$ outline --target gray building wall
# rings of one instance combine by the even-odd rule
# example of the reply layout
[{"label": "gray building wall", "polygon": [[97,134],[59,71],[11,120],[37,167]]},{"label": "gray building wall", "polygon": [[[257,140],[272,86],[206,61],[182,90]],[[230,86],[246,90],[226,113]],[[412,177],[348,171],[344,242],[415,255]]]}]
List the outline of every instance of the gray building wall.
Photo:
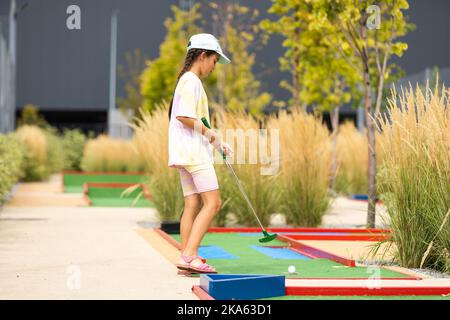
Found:
[{"label": "gray building wall", "polygon": [[[135,48],[140,48],[143,54],[152,59],[158,56],[160,43],[164,40],[165,33],[164,20],[171,15],[170,5],[180,3],[177,0],[30,0],[30,4],[19,17],[18,44],[18,93],[17,108],[21,108],[28,103],[36,104],[43,110],[107,110],[108,103],[110,30],[110,16],[115,7],[119,9],[118,41],[118,64],[125,65],[125,53],[131,51]],[[272,53],[279,51],[280,38],[275,36],[266,50],[258,54],[258,65],[255,69],[256,73],[265,72],[262,90],[276,91],[278,96],[287,96],[287,92],[283,92],[277,87],[284,75],[278,71],[278,57]],[[81,7],[82,30],[67,30],[66,25],[66,8],[73,3]],[[266,11],[271,5],[270,1],[242,1],[240,2],[258,8],[267,16]],[[123,95],[123,83],[118,78],[117,87],[117,95]],[[17,0],[22,3],[26,0]]]},{"label": "gray building wall", "polygon": [[[29,6],[18,19],[18,96],[17,107],[21,108],[24,104],[31,103],[38,105],[41,110],[106,110],[108,106],[109,85],[110,16],[115,7],[119,9],[118,45],[118,64],[124,64],[124,53],[138,47],[151,58],[158,56],[158,47],[164,36],[163,20],[170,14],[169,5],[160,5],[170,1],[126,0],[31,0]],[[66,8],[73,3],[81,7],[81,30],[69,30],[66,26]]]},{"label": "gray building wall", "polygon": [[408,49],[401,58],[394,58],[394,61],[404,69],[408,75],[410,75],[421,72],[425,69],[434,67],[445,68],[450,67],[450,21],[449,17],[450,11],[450,1],[446,0],[409,0],[410,9],[407,11],[410,21],[416,25],[415,29],[402,39],[408,44]]},{"label": "gray building wall", "polygon": [[10,2],[9,0],[0,0],[0,15],[8,15],[9,12]]},{"label": "gray building wall", "polygon": [[15,115],[16,103],[15,99],[16,95],[15,81],[16,73],[16,67],[14,51],[15,45],[9,40],[16,38],[9,35],[14,33],[16,29],[14,21],[12,18],[11,10],[9,10],[10,5],[5,2],[0,4],[0,133],[6,133],[14,130],[15,122]]}]

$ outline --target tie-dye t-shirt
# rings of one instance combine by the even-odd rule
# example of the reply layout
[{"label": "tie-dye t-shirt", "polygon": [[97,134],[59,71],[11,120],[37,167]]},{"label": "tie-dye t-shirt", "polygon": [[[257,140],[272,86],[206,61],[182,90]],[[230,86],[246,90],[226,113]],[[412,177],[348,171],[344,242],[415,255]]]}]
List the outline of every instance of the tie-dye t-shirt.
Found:
[{"label": "tie-dye t-shirt", "polygon": [[171,167],[190,165],[213,164],[212,147],[209,143],[207,138],[180,122],[176,117],[180,116],[192,118],[200,120],[203,116],[210,122],[207,97],[201,81],[195,73],[188,71],[180,78],[175,90],[169,127],[168,138],[169,159],[168,164]]}]

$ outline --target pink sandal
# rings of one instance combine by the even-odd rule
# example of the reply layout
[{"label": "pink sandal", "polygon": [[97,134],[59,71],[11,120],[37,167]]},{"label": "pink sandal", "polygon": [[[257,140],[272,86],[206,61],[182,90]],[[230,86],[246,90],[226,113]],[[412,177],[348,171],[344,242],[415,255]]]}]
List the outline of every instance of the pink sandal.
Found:
[{"label": "pink sandal", "polygon": [[186,256],[181,255],[180,257],[183,262],[183,263],[176,264],[176,267],[181,270],[189,270],[190,266],[190,262],[194,259],[191,259],[194,257]]},{"label": "pink sandal", "polygon": [[189,270],[190,272],[199,273],[217,273],[217,271],[211,266],[207,264],[202,262],[203,263],[197,266],[192,266],[192,264],[190,264],[190,268]]},{"label": "pink sandal", "polygon": [[183,261],[185,263],[177,264],[176,263],[177,268],[181,270],[189,270],[191,262],[196,259],[200,259],[204,265],[205,262],[206,264],[206,259],[203,258],[199,256],[185,256],[181,255],[180,257]]},{"label": "pink sandal", "polygon": [[[184,270],[192,272],[201,273],[217,273],[217,272],[214,268],[204,262],[207,260],[203,258],[198,256],[183,256],[182,254],[181,259],[185,262],[180,264],[176,264],[177,268],[181,270]],[[197,259],[200,259],[203,263],[198,266],[193,266],[192,267],[191,262]]]},{"label": "pink sandal", "polygon": [[200,259],[204,264],[206,261],[206,259],[199,256],[185,256],[181,255],[180,257],[183,262],[184,263],[177,263],[176,265],[178,269],[183,270],[189,270],[191,262],[196,259]]}]

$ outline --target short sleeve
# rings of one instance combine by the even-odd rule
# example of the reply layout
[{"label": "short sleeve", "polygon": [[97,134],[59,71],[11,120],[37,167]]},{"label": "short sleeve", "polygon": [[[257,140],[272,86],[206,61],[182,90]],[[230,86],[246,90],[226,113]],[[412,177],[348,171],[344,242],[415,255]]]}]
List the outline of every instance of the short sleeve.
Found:
[{"label": "short sleeve", "polygon": [[195,80],[191,79],[186,81],[180,89],[177,99],[177,107],[175,111],[175,117],[180,116],[188,117],[197,119],[197,114],[196,110],[199,102],[200,97],[200,93],[198,84]]}]

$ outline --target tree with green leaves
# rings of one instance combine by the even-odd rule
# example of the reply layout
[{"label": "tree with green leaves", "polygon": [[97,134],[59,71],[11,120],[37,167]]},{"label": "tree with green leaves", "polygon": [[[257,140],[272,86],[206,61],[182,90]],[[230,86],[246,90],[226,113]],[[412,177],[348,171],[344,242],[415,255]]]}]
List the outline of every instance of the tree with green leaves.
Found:
[{"label": "tree with green leaves", "polygon": [[32,104],[28,104],[23,107],[19,118],[17,121],[17,126],[19,127],[25,125],[34,125],[44,129],[50,126],[43,116],[39,113],[39,109],[38,106]]},{"label": "tree with green leaves", "polygon": [[265,92],[260,93],[260,82],[256,80],[252,72],[256,54],[249,52],[249,48],[255,41],[263,45],[264,41],[257,39],[258,27],[253,21],[258,16],[258,12],[237,4],[213,2],[208,1],[204,10],[200,10],[201,4],[197,3],[186,10],[182,10],[175,6],[171,7],[175,17],[166,20],[167,35],[160,47],[160,56],[156,59],[148,62],[147,67],[140,77],[141,91],[143,98],[143,108],[151,113],[160,105],[170,100],[175,88],[176,76],[181,69],[186,52],[187,42],[190,36],[197,33],[205,32],[200,24],[202,16],[209,15],[213,16],[214,32],[226,53],[231,58],[232,63],[226,66],[217,65],[216,72],[203,81],[208,95],[212,109],[219,108],[231,111],[240,111],[245,110],[257,117],[261,115],[263,109],[271,102],[272,96]]},{"label": "tree with green leaves", "polygon": [[[392,55],[401,56],[407,48],[406,43],[400,42],[398,38],[404,36],[413,26],[407,23],[402,11],[408,8],[407,0],[383,0],[375,1],[353,0],[275,0],[268,12],[281,17],[276,21],[264,20],[261,25],[267,32],[280,34],[285,37],[283,46],[288,48],[280,60],[281,70],[289,70],[292,75],[291,85],[283,81],[282,86],[290,90],[292,94],[291,106],[305,108],[309,105],[316,106],[318,111],[330,111],[333,128],[337,127],[338,106],[351,100],[355,104],[363,95],[369,147],[369,188],[368,192],[369,200],[367,225],[373,228],[375,224],[376,179],[375,120],[382,108],[383,95],[387,84],[397,79],[402,74],[400,68],[389,61]],[[376,93],[375,103],[372,98],[372,92]]]},{"label": "tree with green leaves", "polygon": [[[312,108],[317,115],[329,111],[333,131],[332,136],[333,146],[335,146],[338,130],[340,106],[350,102],[357,103],[360,95],[357,86],[360,78],[351,67],[347,65],[342,57],[336,52],[335,47],[325,40],[322,31],[314,27],[315,20],[312,3],[304,0],[275,0],[268,12],[280,16],[278,20],[273,21],[266,19],[260,23],[263,29],[270,34],[279,34],[286,38],[282,45],[288,48],[280,60],[281,70],[289,70],[292,75],[292,83],[283,80],[281,86],[289,90],[293,96],[289,104],[294,108],[300,108],[304,110],[308,107]],[[333,187],[337,169],[336,156],[333,157],[331,187]]]},{"label": "tree with green leaves", "polygon": [[180,72],[186,53],[187,42],[190,36],[199,32],[199,28],[195,23],[202,17],[198,12],[200,5],[196,4],[188,10],[182,10],[175,6],[170,6],[174,16],[165,20],[164,24],[167,30],[167,33],[164,40],[160,46],[160,54],[158,58],[147,62],[147,66],[141,75],[140,80],[140,90],[143,97],[143,109],[151,113],[161,105],[170,101],[174,91],[178,73]]},{"label": "tree with green leaves", "polygon": [[[368,211],[367,226],[373,228],[375,224],[376,182],[375,120],[380,113],[383,99],[383,93],[386,83],[392,81],[396,66],[388,61],[392,55],[401,56],[407,48],[407,44],[397,40],[412,29],[412,25],[408,24],[402,12],[409,8],[407,0],[382,0],[376,1],[354,0],[312,0],[314,22],[312,26],[323,33],[326,40],[354,70],[362,79],[364,99],[366,130],[369,147],[369,168]],[[376,93],[376,100],[372,100],[372,92]]]},{"label": "tree with green leaves", "polygon": [[260,26],[255,22],[259,14],[258,10],[253,10],[236,2],[222,1],[208,1],[208,10],[204,13],[212,16],[213,26],[214,32],[218,38],[221,45],[228,54],[233,63],[225,66],[219,64],[216,68],[217,86],[212,89],[212,105],[217,104],[219,108],[234,112],[238,112],[245,111],[257,118],[261,117],[264,109],[272,100],[272,96],[266,92],[260,92],[261,84],[255,77],[252,70],[255,63],[255,51],[262,48],[267,41],[267,37],[260,33]]},{"label": "tree with green leaves", "polygon": [[260,25],[262,29],[271,34],[281,34],[285,39],[281,45],[287,48],[283,56],[279,58],[280,66],[281,71],[290,71],[292,79],[290,83],[287,81],[281,81],[280,86],[288,90],[292,94],[292,98],[289,104],[296,108],[301,108],[306,109],[306,104],[300,102],[300,93],[303,87],[301,83],[302,63],[301,58],[307,49],[303,40],[302,34],[306,31],[310,5],[306,1],[296,0],[274,0],[272,6],[267,12],[279,16],[278,20],[272,21],[268,19],[263,20]]},{"label": "tree with green leaves", "polygon": [[[316,30],[309,29],[301,35],[305,42],[306,51],[302,55],[300,63],[301,81],[301,88],[299,98],[302,104],[312,107],[315,114],[321,114],[328,112],[330,116],[332,131],[331,135],[332,147],[332,164],[331,171],[330,188],[334,189],[335,180],[338,170],[336,146],[339,129],[339,111],[342,106],[351,103],[355,105],[359,103],[361,94],[358,88],[359,77],[349,65],[344,62],[335,49],[323,40],[323,35]],[[307,23],[313,23],[312,19]]]},{"label": "tree with green leaves", "polygon": [[[328,112],[333,115],[337,115],[339,106],[348,103],[352,100],[357,102],[358,92],[355,88],[358,81],[358,77],[353,70],[347,65],[329,42],[325,41],[323,33],[313,26],[315,19],[313,12],[314,7],[310,1],[300,0],[275,0],[268,12],[280,16],[278,20],[273,21],[266,19],[261,22],[261,26],[268,34],[279,34],[286,38],[282,45],[288,48],[280,59],[281,71],[289,70],[292,74],[291,84],[284,80],[280,84],[292,93],[292,99],[289,104],[295,108],[300,107],[305,110],[309,106],[319,113]],[[338,121],[332,121],[333,125]]]}]

